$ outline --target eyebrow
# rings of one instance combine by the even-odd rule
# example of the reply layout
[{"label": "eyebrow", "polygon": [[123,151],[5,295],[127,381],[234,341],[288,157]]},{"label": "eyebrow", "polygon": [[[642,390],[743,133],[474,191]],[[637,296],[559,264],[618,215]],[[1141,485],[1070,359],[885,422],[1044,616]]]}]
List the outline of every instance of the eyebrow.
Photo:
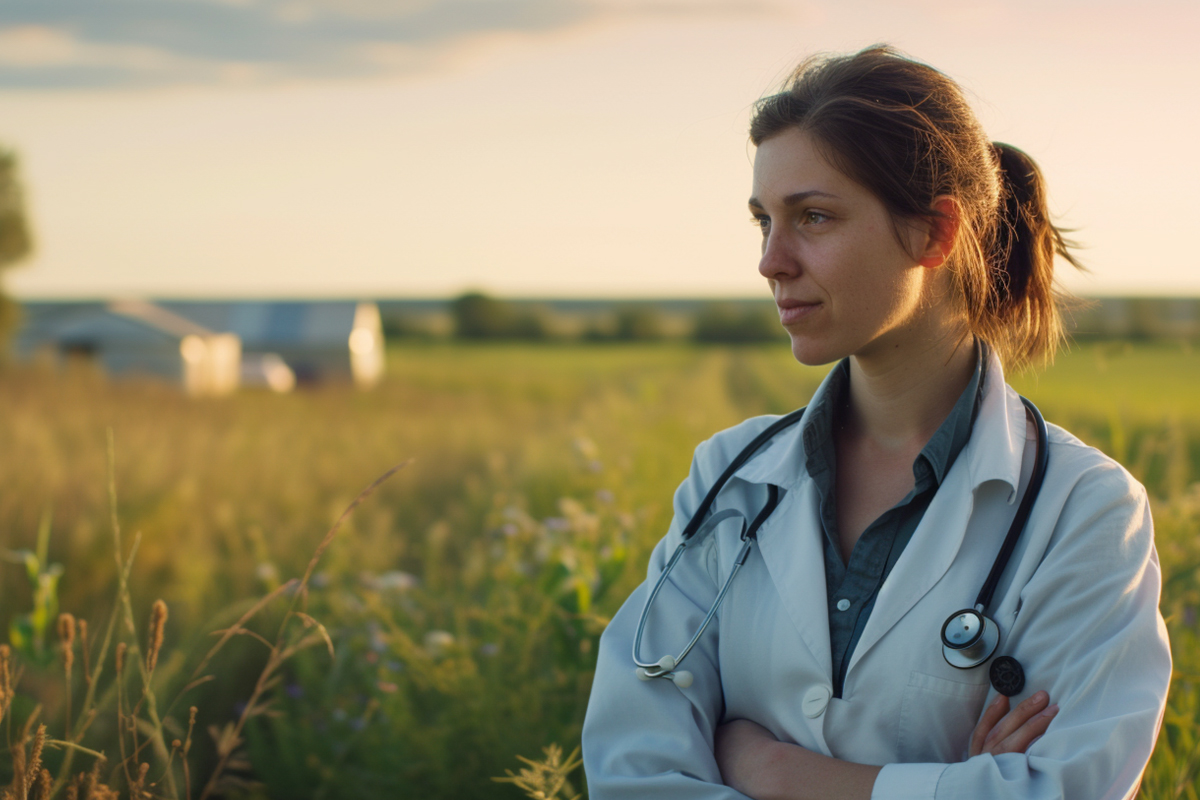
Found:
[{"label": "eyebrow", "polygon": [[[812,197],[823,197],[837,199],[837,196],[830,193],[817,190],[810,190],[790,194],[783,198],[783,204],[790,207]],[[747,204],[752,208],[763,208],[761,202],[755,197],[751,197]]]}]

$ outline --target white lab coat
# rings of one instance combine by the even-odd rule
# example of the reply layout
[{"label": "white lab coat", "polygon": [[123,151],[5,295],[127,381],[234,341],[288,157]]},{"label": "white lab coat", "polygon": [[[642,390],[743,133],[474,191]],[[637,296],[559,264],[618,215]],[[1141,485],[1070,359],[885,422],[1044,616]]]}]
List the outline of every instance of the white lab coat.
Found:
[{"label": "white lab coat", "polygon": [[[763,725],[781,740],[848,761],[882,766],[871,797],[886,800],[937,798],[1105,799],[1133,797],[1161,722],[1171,669],[1168,639],[1158,606],[1161,580],[1146,492],[1119,464],[1055,426],[1049,425],[1049,463],[1042,491],[988,611],[1003,631],[998,653],[1014,656],[1025,668],[1026,687],[1013,704],[1042,688],[1061,709],[1046,733],[1022,754],[965,756],[971,732],[994,693],[986,665],[969,670],[954,669],[944,661],[938,636],[948,614],[973,604],[1013,517],[1033,462],[1035,440],[1017,393],[1005,384],[999,360],[992,354],[974,430],[886,581],[847,668],[842,698],[832,698],[830,639],[817,490],[806,472],[800,424],[778,435],[733,477],[716,500],[714,512],[733,506],[752,519],[765,502],[767,483],[783,489],[779,506],[759,531],[757,542],[708,631],[681,667],[695,674],[689,689],[662,679],[643,682],[635,676],[630,649],[645,599],[700,500],[735,455],[776,418],[759,416],[718,434],[698,447],[690,474],[676,492],[673,523],[651,556],[647,581],[628,598],[601,638],[597,669],[583,732],[583,757],[592,800],[731,800],[744,796],[723,784],[713,754],[713,729],[725,720],[748,719]],[[708,610],[740,546],[738,520],[719,523],[705,540],[688,549],[656,600],[643,640],[642,661],[678,653]]]}]

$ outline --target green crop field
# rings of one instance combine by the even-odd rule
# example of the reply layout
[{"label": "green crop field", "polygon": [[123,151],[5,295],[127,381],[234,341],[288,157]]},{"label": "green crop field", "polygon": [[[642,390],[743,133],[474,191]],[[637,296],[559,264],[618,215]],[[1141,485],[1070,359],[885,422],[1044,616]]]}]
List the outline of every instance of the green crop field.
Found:
[{"label": "green crop field", "polygon": [[[671,498],[699,440],[752,414],[783,412],[804,404],[826,370],[797,367],[786,347],[702,348],[683,345],[497,345],[413,344],[391,349],[386,382],[369,393],[331,385],[282,395],[246,391],[229,398],[193,400],[158,382],[110,381],[90,368],[9,367],[0,376],[0,543],[0,641],[8,640],[20,681],[7,701],[0,674],[1,734],[12,744],[44,722],[50,739],[41,758],[54,775],[73,751],[71,773],[89,769],[101,750],[108,759],[97,778],[127,794],[142,762],[150,764],[140,785],[154,797],[272,797],[519,798],[521,788],[490,781],[555,743],[568,752],[578,744],[599,632],[644,572],[647,553],[668,526]],[[1012,381],[1054,421],[1122,461],[1151,491],[1165,581],[1163,608],[1172,637],[1176,675],[1163,733],[1143,786],[1144,798],[1198,798],[1200,541],[1200,355],[1182,344],[1079,344],[1049,370]],[[408,461],[343,523],[302,588],[297,584],[326,533],[361,490],[395,464]],[[73,673],[65,674],[59,611],[88,622],[87,655],[75,630]],[[156,667],[147,669],[151,605],[160,598],[169,610]],[[109,491],[109,428],[121,552],[116,554]],[[123,607],[117,578],[136,543]],[[0,754],[0,787],[13,778],[13,758]],[[125,647],[119,679],[114,656],[119,639]],[[582,793],[581,773],[569,780]]]}]

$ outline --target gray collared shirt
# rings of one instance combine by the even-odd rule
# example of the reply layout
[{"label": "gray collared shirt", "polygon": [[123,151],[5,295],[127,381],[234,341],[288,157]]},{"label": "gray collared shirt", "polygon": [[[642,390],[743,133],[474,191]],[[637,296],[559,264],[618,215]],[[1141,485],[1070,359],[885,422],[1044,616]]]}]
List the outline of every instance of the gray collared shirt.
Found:
[{"label": "gray collared shirt", "polygon": [[907,496],[869,525],[854,546],[848,563],[843,562],[838,542],[835,483],[835,448],[832,434],[845,402],[850,375],[848,358],[839,363],[826,390],[816,402],[802,432],[807,468],[820,494],[820,515],[825,541],[824,554],[834,690],[834,697],[841,697],[845,671],[875,603],[878,592],[912,536],[945,475],[968,440],[981,397],[986,358],[984,346],[978,346],[975,372],[950,413],[913,462],[914,487]]}]

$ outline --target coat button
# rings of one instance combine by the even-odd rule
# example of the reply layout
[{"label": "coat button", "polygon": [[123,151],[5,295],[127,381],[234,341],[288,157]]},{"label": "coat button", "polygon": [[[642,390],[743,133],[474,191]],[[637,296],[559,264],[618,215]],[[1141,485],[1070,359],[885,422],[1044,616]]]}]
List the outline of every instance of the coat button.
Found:
[{"label": "coat button", "polygon": [[815,718],[821,715],[825,710],[831,695],[829,688],[822,686],[814,686],[805,693],[802,704],[803,711],[808,718]]},{"label": "coat button", "polygon": [[851,604],[849,600],[844,597],[837,602],[836,607],[839,611],[845,611],[849,609]]}]

